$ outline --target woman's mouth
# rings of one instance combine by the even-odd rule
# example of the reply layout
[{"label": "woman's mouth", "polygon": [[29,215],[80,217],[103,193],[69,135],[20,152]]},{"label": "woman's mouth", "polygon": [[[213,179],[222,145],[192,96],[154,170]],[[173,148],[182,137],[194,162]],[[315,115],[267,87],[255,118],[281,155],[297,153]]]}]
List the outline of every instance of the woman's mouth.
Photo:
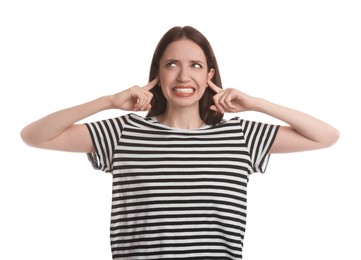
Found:
[{"label": "woman's mouth", "polygon": [[182,97],[186,96],[190,96],[194,94],[195,92],[195,88],[188,86],[178,86],[171,89],[174,91],[177,96],[182,96]]},{"label": "woman's mouth", "polygon": [[178,93],[190,93],[194,92],[194,89],[189,87],[175,87],[174,89],[173,87],[173,91],[177,92]]}]

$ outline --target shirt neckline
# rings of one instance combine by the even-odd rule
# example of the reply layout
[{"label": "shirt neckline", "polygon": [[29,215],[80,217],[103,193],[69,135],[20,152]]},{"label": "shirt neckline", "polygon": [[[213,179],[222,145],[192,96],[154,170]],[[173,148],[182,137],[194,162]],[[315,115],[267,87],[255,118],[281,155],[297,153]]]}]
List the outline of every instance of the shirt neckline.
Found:
[{"label": "shirt neckline", "polygon": [[147,119],[150,120],[151,123],[156,124],[156,125],[166,129],[178,131],[190,131],[188,132],[194,131],[198,131],[210,128],[211,126],[212,125],[204,124],[198,128],[189,129],[173,127],[163,124],[157,120],[156,116],[152,116]]}]

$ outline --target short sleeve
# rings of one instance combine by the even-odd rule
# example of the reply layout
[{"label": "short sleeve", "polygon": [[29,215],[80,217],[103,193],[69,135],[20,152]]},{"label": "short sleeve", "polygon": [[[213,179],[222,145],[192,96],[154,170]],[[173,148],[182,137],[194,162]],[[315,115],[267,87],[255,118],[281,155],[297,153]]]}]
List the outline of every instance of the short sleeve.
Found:
[{"label": "short sleeve", "polygon": [[270,156],[269,151],[275,139],[279,129],[279,125],[275,125],[245,120],[239,120],[243,131],[244,136],[250,155],[252,166],[253,172],[258,172],[265,173],[266,169]]},{"label": "short sleeve", "polygon": [[118,142],[119,142],[120,136],[124,126],[124,117],[118,117],[120,118],[109,119],[96,122],[88,123],[84,123],[88,129],[92,139],[93,144],[95,148],[95,152],[87,154],[88,158],[92,165],[95,169],[100,170],[107,172],[112,172],[112,164],[114,152]]}]

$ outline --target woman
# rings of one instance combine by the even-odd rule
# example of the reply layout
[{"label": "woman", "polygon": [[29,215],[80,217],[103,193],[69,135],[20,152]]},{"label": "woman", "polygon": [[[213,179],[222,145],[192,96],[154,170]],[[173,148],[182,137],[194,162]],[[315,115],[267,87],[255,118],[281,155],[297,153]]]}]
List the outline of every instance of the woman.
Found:
[{"label": "woman", "polygon": [[[304,113],[272,103],[264,99],[253,97],[232,88],[223,89],[216,59],[208,40],[197,29],[187,26],[171,28],[161,39],[155,51],[150,70],[149,83],[144,87],[134,86],[116,94],[102,97],[84,104],[53,113],[26,126],[21,133],[24,142],[31,146],[56,150],[87,153],[94,167],[113,174],[113,193],[111,227],[111,242],[113,259],[241,259],[246,220],[246,199],[248,178],[254,172],[264,172],[270,154],[311,150],[329,147],[337,141],[339,134],[335,128],[324,122]],[[284,122],[282,126],[250,121],[235,117],[229,120],[222,120],[225,112],[239,112],[251,110],[267,114]],[[76,124],[81,120],[106,109],[119,109],[127,111],[149,111],[146,117],[131,113],[115,118],[92,123]]]}]

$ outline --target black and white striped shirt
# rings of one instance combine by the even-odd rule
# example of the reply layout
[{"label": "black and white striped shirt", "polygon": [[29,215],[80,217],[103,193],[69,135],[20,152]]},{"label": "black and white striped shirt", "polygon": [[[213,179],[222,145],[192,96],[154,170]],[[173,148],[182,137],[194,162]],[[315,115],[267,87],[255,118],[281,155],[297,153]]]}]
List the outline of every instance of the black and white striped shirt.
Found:
[{"label": "black and white striped shirt", "polygon": [[199,129],[191,130],[172,128],[161,124],[154,118],[144,118],[134,113],[120,117],[87,124],[96,152],[88,155],[94,167],[113,174],[113,189],[111,223],[111,243],[113,259],[131,260],[150,259],[156,260],[161,259],[195,259],[209,260],[242,259],[242,249],[246,223],[247,184],[249,175],[254,172],[264,172],[269,156],[268,152],[278,131],[278,126],[243,120],[237,117],[213,126],[207,126]]}]

